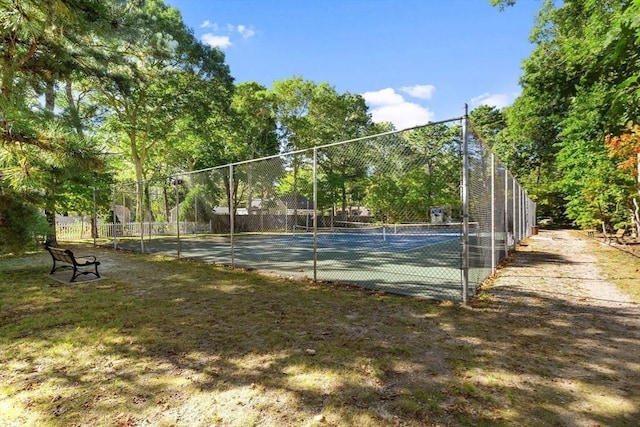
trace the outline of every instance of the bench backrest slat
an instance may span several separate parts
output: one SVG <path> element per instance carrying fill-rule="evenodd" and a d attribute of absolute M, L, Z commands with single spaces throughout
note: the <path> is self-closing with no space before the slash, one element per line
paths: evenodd
<path fill-rule="evenodd" d="M 48 249 L 54 258 L 60 261 L 69 263 L 70 264 L 75 264 L 75 258 L 73 254 L 70 250 L 66 249 L 67 250 L 51 247 L 46 248 Z"/>

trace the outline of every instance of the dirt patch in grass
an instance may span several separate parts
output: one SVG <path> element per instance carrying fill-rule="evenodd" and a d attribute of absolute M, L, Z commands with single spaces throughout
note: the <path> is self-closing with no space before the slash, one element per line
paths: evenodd
<path fill-rule="evenodd" d="M 639 415 L 640 350 L 638 346 L 638 305 L 615 290 L 596 257 L 601 246 L 578 235 L 553 230 L 528 241 L 470 307 L 432 303 L 338 286 L 290 281 L 185 261 L 92 248 L 107 279 L 93 283 L 65 284 L 44 277 L 51 265 L 46 252 L 17 259 L 0 259 L 0 379 L 0 425 L 67 425 L 294 426 L 565 425 L 634 425 Z"/>

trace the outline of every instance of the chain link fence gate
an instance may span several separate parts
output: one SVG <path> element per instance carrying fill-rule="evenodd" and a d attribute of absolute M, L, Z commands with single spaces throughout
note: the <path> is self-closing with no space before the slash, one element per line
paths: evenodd
<path fill-rule="evenodd" d="M 314 280 L 345 283 L 370 289 L 425 298 L 466 302 L 480 284 L 521 240 L 529 236 L 535 223 L 535 205 L 510 173 L 483 142 L 466 116 L 401 131 L 396 131 L 193 172 L 177 174 L 162 180 L 119 185 L 113 190 L 113 203 L 107 219 L 98 228 L 100 237 L 109 239 L 110 246 L 259 270 L 289 277 L 304 277 Z"/>

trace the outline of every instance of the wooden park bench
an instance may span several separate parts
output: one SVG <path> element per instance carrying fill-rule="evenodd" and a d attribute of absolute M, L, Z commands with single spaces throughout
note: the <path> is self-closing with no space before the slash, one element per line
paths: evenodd
<path fill-rule="evenodd" d="M 625 244 L 624 237 L 626 230 L 627 229 L 623 228 L 617 230 L 616 233 L 605 233 L 604 237 L 605 241 L 605 243 L 611 243 L 615 240 L 616 243 L 621 244 Z"/>
<path fill-rule="evenodd" d="M 53 258 L 53 267 L 50 273 L 51 275 L 57 270 L 67 268 L 73 269 L 73 275 L 70 282 L 74 282 L 79 275 L 93 274 L 99 279 L 98 267 L 101 263 L 92 255 L 76 257 L 71 250 L 58 248 L 50 246 L 45 246 Z M 64 264 L 56 267 L 56 262 L 62 263 Z M 87 267 L 93 267 L 93 271 L 88 271 Z"/>

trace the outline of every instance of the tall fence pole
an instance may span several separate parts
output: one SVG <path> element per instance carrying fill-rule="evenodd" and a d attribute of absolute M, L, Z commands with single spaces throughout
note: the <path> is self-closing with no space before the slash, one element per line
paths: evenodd
<path fill-rule="evenodd" d="M 509 174 L 505 167 L 504 175 L 505 173 L 504 190 L 504 238 L 505 260 L 509 254 L 509 209 L 508 202 L 509 178 Z"/>
<path fill-rule="evenodd" d="M 524 215 L 524 205 L 523 201 L 524 199 L 524 195 L 522 187 L 520 185 L 518 186 L 519 190 L 519 231 L 520 241 L 522 241 L 523 240 L 525 236 L 524 231 L 524 223 L 523 219 Z"/>
<path fill-rule="evenodd" d="M 462 126 L 462 148 L 463 154 L 462 189 L 462 217 L 463 222 L 462 227 L 463 234 L 462 239 L 462 302 L 465 306 L 468 302 L 469 274 L 469 190 L 468 186 L 469 170 L 468 135 L 468 104 L 464 105 L 464 114 Z"/>
<path fill-rule="evenodd" d="M 491 167 L 490 165 L 491 175 L 490 181 L 491 189 L 491 254 L 491 268 L 492 274 L 496 269 L 496 223 L 496 203 L 495 180 L 495 156 L 493 152 L 490 155 L 490 159 Z"/>
<path fill-rule="evenodd" d="M 137 196 L 140 197 L 140 211 L 139 215 L 140 231 L 140 243 L 141 253 L 144 253 L 144 219 L 145 215 L 144 188 L 145 181 L 138 181 Z"/>
<path fill-rule="evenodd" d="M 313 232 L 313 267 L 314 281 L 317 281 L 317 262 L 318 240 L 317 230 L 318 216 L 317 193 L 317 148 L 314 147 L 313 152 L 313 207 L 314 211 Z"/>
<path fill-rule="evenodd" d="M 530 207 L 529 222 L 531 230 L 532 233 L 533 231 L 533 226 L 534 228 L 537 224 L 536 218 L 537 214 L 536 210 L 537 206 L 535 202 L 533 200 L 529 199 L 528 198 L 528 202 Z"/>
<path fill-rule="evenodd" d="M 116 187 L 114 184 L 113 188 L 112 207 L 112 228 L 113 248 L 117 250 L 117 225 L 116 204 Z"/>
<path fill-rule="evenodd" d="M 97 200 L 96 189 L 94 186 L 93 191 L 93 217 L 91 223 L 91 232 L 93 239 L 93 246 L 96 247 L 97 229 Z"/>
<path fill-rule="evenodd" d="M 515 249 L 517 242 L 518 242 L 517 229 L 518 220 L 516 207 L 517 205 L 517 197 L 516 192 L 517 188 L 515 179 L 512 179 L 512 229 L 514 245 L 513 249 Z"/>
<path fill-rule="evenodd" d="M 234 267 L 235 265 L 235 253 L 234 236 L 235 218 L 233 194 L 234 185 L 233 172 L 233 164 L 229 164 L 229 177 L 228 181 L 229 183 L 229 212 L 230 234 L 230 244 L 231 266 Z"/>
<path fill-rule="evenodd" d="M 176 225 L 177 247 L 177 258 L 180 259 L 181 255 L 180 227 L 180 221 L 179 214 L 180 208 L 179 195 L 179 191 L 180 179 L 176 177 L 174 185 L 175 185 L 176 210 Z"/>

